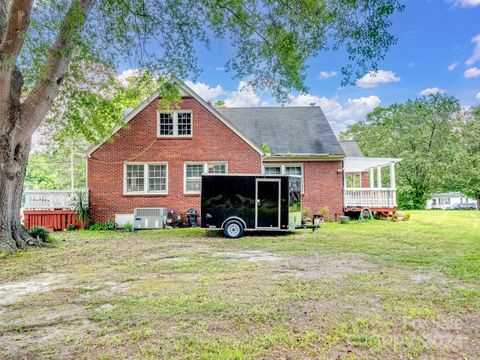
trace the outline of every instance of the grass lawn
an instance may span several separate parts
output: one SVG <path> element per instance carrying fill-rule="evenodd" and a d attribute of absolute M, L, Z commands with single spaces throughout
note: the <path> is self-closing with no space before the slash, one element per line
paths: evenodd
<path fill-rule="evenodd" d="M 55 233 L 55 248 L 31 250 L 12 255 L 0 255 L 0 358 L 93 358 L 97 359 L 144 358 L 238 359 L 247 358 L 379 358 L 455 358 L 478 359 L 480 352 L 480 211 L 412 211 L 408 222 L 381 221 L 345 224 L 329 223 L 317 232 L 300 231 L 280 236 L 260 236 L 253 234 L 239 240 L 230 240 L 195 229 L 148 231 L 134 233 L 82 231 Z"/>

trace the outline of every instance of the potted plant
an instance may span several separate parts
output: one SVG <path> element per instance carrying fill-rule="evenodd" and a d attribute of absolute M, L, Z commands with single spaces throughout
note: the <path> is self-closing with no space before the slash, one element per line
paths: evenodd
<path fill-rule="evenodd" d="M 314 224 L 316 224 L 323 223 L 325 220 L 329 212 L 329 208 L 326 206 L 318 210 L 316 214 L 314 216 Z"/>
<path fill-rule="evenodd" d="M 302 207 L 301 214 L 302 214 L 301 221 L 302 225 L 308 225 L 312 223 L 312 221 L 310 217 L 311 213 L 311 209 L 307 207 L 303 208 Z"/>

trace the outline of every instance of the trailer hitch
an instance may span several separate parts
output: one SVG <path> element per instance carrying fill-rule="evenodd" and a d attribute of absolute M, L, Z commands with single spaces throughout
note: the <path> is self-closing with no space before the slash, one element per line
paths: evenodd
<path fill-rule="evenodd" d="M 313 232 L 321 227 L 319 226 L 321 225 L 315 224 L 317 225 L 306 225 L 296 226 L 295 229 L 312 229 L 312 233 Z"/>

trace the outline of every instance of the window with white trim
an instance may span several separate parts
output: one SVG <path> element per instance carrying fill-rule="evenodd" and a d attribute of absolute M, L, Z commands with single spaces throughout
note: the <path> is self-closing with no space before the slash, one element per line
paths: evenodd
<path fill-rule="evenodd" d="M 174 111 L 172 112 L 158 112 L 157 121 L 157 136 L 162 137 L 188 137 L 192 136 L 192 115 L 191 111 Z"/>
<path fill-rule="evenodd" d="M 203 174 L 227 174 L 227 162 L 209 162 L 207 163 L 186 163 L 185 168 L 184 181 L 185 179 L 184 188 L 184 192 L 190 194 L 197 194 L 201 192 L 201 178 Z"/>
<path fill-rule="evenodd" d="M 302 190 L 302 194 L 304 191 L 304 184 L 303 165 L 301 164 L 298 165 L 294 164 L 283 164 L 281 165 L 264 165 L 264 174 L 269 175 L 299 175 L 302 177 L 301 184 Z"/>
<path fill-rule="evenodd" d="M 166 194 L 168 186 L 167 185 L 168 178 L 167 173 L 167 163 L 135 163 L 131 164 L 125 163 L 124 188 L 124 192 L 127 194 Z"/>

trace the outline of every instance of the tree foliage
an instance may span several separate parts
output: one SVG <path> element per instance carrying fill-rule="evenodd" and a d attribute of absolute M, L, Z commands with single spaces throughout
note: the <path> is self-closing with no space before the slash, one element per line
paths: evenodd
<path fill-rule="evenodd" d="M 344 83 L 351 83 L 368 71 L 376 68 L 396 39 L 389 31 L 392 14 L 404 9 L 398 0 L 327 0 L 281 1 L 261 0 L 185 0 L 167 1 L 145 0 L 112 0 L 104 1 L 82 0 L 42 0 L 35 3 L 31 16 L 31 21 L 20 56 L 19 64 L 25 78 L 27 87 L 31 87 L 42 75 L 42 69 L 56 34 L 63 30 L 72 43 L 69 49 L 63 49 L 72 61 L 68 75 L 78 75 L 78 69 L 85 60 L 112 66 L 120 62 L 151 69 L 165 75 L 174 74 L 181 78 L 197 75 L 200 71 L 196 54 L 197 44 L 203 44 L 208 47 L 212 37 L 228 39 L 233 49 L 232 57 L 225 65 L 237 78 L 248 79 L 253 88 L 272 89 L 277 98 L 285 100 L 289 90 L 305 91 L 305 73 L 307 60 L 328 49 L 344 49 L 348 55 L 347 64 L 343 67 Z"/>
<path fill-rule="evenodd" d="M 461 151 L 459 155 L 459 165 L 455 173 L 456 187 L 460 189 L 464 194 L 474 199 L 477 199 L 477 206 L 480 210 L 480 106 L 477 106 L 470 111 L 467 115 L 463 117 L 461 122 L 459 125 L 459 130 L 461 146 Z"/>
<path fill-rule="evenodd" d="M 397 168 L 397 184 L 400 207 L 409 208 L 423 208 L 428 194 L 434 191 L 454 190 L 447 185 L 453 183 L 451 176 L 456 173 L 459 166 L 462 161 L 462 147 L 460 142 L 459 117 L 462 113 L 458 100 L 452 97 L 443 95 L 434 95 L 407 101 L 402 104 L 396 104 L 386 107 L 379 107 L 367 115 L 367 119 L 350 126 L 342 136 L 346 138 L 352 138 L 358 142 L 365 156 L 380 157 L 396 157 L 402 159 Z"/>
<path fill-rule="evenodd" d="M 123 115 L 130 110 L 135 109 L 139 104 L 163 85 L 162 80 L 153 76 L 151 72 L 147 70 L 142 71 L 138 70 L 120 80 L 109 71 L 97 69 L 95 78 L 90 74 L 90 80 L 84 83 L 82 87 L 67 83 L 60 93 L 57 101 L 47 119 L 42 131 L 43 136 L 51 139 L 51 145 L 69 148 L 75 147 L 76 151 L 84 151 L 88 148 L 101 142 L 111 135 L 113 129 L 117 126 L 124 126 Z M 172 96 L 171 101 L 176 100 Z"/>

